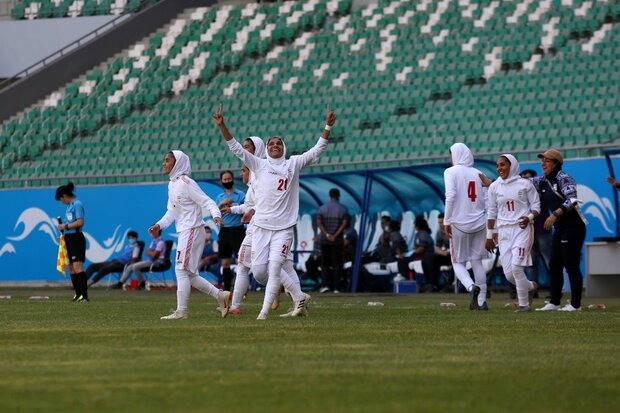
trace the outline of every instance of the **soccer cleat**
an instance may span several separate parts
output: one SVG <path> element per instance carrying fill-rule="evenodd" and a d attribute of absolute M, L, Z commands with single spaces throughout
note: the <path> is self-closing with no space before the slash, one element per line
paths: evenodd
<path fill-rule="evenodd" d="M 293 309 L 290 309 L 287 313 L 282 314 L 279 316 L 284 318 L 287 317 L 291 317 L 293 312 Z"/>
<path fill-rule="evenodd" d="M 577 308 L 573 307 L 572 304 L 569 303 L 563 307 L 558 309 L 558 311 L 567 312 L 574 312 L 581 311 L 581 307 Z"/>
<path fill-rule="evenodd" d="M 221 313 L 222 318 L 226 318 L 230 309 L 230 303 L 229 305 L 230 296 L 230 292 L 228 291 L 221 291 L 218 299 L 219 309 Z"/>
<path fill-rule="evenodd" d="M 231 308 L 228 313 L 230 315 L 240 315 L 242 314 L 242 310 L 239 308 Z"/>
<path fill-rule="evenodd" d="M 159 319 L 164 320 L 171 320 L 186 319 L 188 318 L 188 314 L 185 312 L 186 313 L 175 311 L 173 311 L 170 315 L 166 316 L 163 316 Z"/>
<path fill-rule="evenodd" d="M 304 298 L 296 302 L 295 301 L 293 312 L 291 313 L 291 317 L 304 316 L 308 315 L 307 314 L 307 308 L 308 304 L 312 297 L 308 294 L 304 293 Z"/>
<path fill-rule="evenodd" d="M 257 320 L 266 320 L 267 318 L 267 314 L 266 314 L 262 312 L 261 311 L 257 317 Z"/>
<path fill-rule="evenodd" d="M 470 310 L 474 310 L 478 309 L 478 296 L 480 293 L 480 287 L 474 285 L 471 291 L 470 292 L 470 304 L 469 306 Z"/>
<path fill-rule="evenodd" d="M 550 303 L 547 303 L 544 307 L 535 309 L 535 311 L 544 311 L 542 312 L 549 311 L 556 311 L 560 310 L 561 306 Z"/>
<path fill-rule="evenodd" d="M 529 306 L 527 305 L 525 306 L 517 306 L 516 310 L 514 312 L 518 313 L 525 312 L 530 312 L 531 310 Z"/>
<path fill-rule="evenodd" d="M 488 306 L 486 300 L 483 304 L 478 307 L 478 310 L 481 311 L 488 311 Z"/>
<path fill-rule="evenodd" d="M 79 297 L 76 293 L 76 295 L 74 295 L 71 301 L 76 302 L 80 296 Z"/>
<path fill-rule="evenodd" d="M 89 302 L 90 300 L 86 297 L 85 297 L 82 295 L 81 295 L 74 301 L 77 302 Z"/>

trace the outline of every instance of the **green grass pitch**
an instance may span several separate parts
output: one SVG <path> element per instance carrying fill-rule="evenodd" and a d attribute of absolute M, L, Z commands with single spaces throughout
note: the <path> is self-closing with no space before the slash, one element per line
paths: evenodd
<path fill-rule="evenodd" d="M 264 322 L 255 320 L 263 294 L 250 293 L 242 315 L 222 319 L 215 310 L 216 301 L 197 291 L 192 291 L 189 320 L 162 321 L 158 318 L 174 308 L 176 300 L 174 291 L 111 291 L 92 289 L 90 303 L 70 303 L 71 291 L 63 288 L 36 289 L 0 288 L 0 295 L 11 295 L 11 299 L 0 299 L 0 412 L 465 412 L 581 412 L 616 412 L 620 403 L 620 299 L 584 299 L 584 310 L 579 313 L 515 313 L 504 305 L 509 302 L 506 294 L 497 293 L 489 300 L 490 312 L 470 312 L 465 294 L 358 295 L 314 294 L 307 318 L 286 319 L 276 316 L 287 310 L 288 300 Z M 606 303 L 607 309 L 593 311 L 585 308 L 590 303 Z M 458 304 L 453 308 L 442 308 L 438 303 L 448 301 Z M 28 299 L 31 295 L 49 295 L 49 300 Z M 384 307 L 367 306 L 368 301 L 383 301 Z"/>

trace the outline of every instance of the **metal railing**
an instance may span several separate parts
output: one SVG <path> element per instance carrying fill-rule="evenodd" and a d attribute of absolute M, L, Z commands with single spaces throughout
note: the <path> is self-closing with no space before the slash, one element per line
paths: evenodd
<path fill-rule="evenodd" d="M 345 171 L 375 169 L 441 162 L 446 162 L 446 154 L 427 156 L 416 156 L 412 153 L 412 156 L 377 160 L 356 161 L 319 164 L 311 166 L 308 172 L 314 173 L 331 172 L 335 169 Z M 93 185 L 130 184 L 161 182 L 166 180 L 162 172 L 145 172 L 129 174 L 78 174 L 70 176 L 73 182 L 80 185 Z M 67 177 L 63 176 L 51 177 L 41 176 L 31 177 L 0 179 L 0 189 L 15 189 L 39 187 L 53 187 L 66 183 Z M 608 143 L 589 145 L 558 147 L 562 151 L 570 155 L 571 159 L 587 158 L 597 156 L 603 156 L 604 149 L 618 148 L 620 144 L 620 136 Z M 212 169 L 195 169 L 191 175 L 198 180 L 217 180 L 221 170 L 218 168 Z M 537 154 L 545 148 L 534 150 L 511 151 L 523 162 L 537 160 Z M 475 158 L 479 160 L 486 160 L 495 161 L 499 153 L 476 153 Z"/>
<path fill-rule="evenodd" d="M 124 13 L 109 21 L 103 25 L 79 38 L 71 43 L 44 58 L 19 72 L 11 77 L 0 82 L 0 90 L 7 86 L 36 72 L 44 68 L 54 61 L 68 54 L 95 39 L 102 34 L 117 26 L 118 25 L 128 18 L 127 13 Z"/>

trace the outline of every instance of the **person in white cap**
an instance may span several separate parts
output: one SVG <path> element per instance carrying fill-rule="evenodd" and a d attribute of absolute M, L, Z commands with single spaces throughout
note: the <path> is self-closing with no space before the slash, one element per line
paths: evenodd
<path fill-rule="evenodd" d="M 572 177 L 562 170 L 563 158 L 560 152 L 555 149 L 549 149 L 539 155 L 543 175 L 532 178 L 532 182 L 538 191 L 543 208 L 547 208 L 552 212 L 543 225 L 546 230 L 553 230 L 553 236 L 550 261 L 550 301 L 545 305 L 535 311 L 566 311 L 571 312 L 581 310 L 581 300 L 583 285 L 583 277 L 580 267 L 581 253 L 586 234 L 586 221 L 579 207 L 580 201 L 577 197 L 577 186 L 575 181 Z M 571 300 L 566 306 L 561 306 L 562 293 L 564 278 L 563 273 L 565 268 L 568 275 L 571 291 Z"/>
<path fill-rule="evenodd" d="M 501 154 L 496 162 L 499 178 L 492 183 L 488 190 L 487 238 L 486 249 L 491 253 L 498 245 L 502 265 L 505 276 L 508 281 L 516 286 L 518 302 L 517 312 L 530 311 L 528 293 L 535 290 L 539 287 L 536 283 L 529 281 L 526 277 L 524 268 L 532 264 L 531 251 L 534 240 L 534 228 L 533 223 L 540 210 L 540 202 L 538 194 L 530 180 L 522 178 L 519 174 L 519 164 L 516 158 L 510 154 Z"/>

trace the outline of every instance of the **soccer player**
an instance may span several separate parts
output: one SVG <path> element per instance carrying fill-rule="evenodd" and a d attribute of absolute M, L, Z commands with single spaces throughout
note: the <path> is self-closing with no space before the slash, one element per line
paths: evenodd
<path fill-rule="evenodd" d="M 175 222 L 178 235 L 175 271 L 177 282 L 177 309 L 169 315 L 161 317 L 162 320 L 169 320 L 186 319 L 188 315 L 188 302 L 192 286 L 203 292 L 212 296 L 217 300 L 223 318 L 228 315 L 230 291 L 221 291 L 198 275 L 198 268 L 205 240 L 205 236 L 202 209 L 207 207 L 217 225 L 223 226 L 220 211 L 215 202 L 204 193 L 194 180 L 190 178 L 191 166 L 189 157 L 181 151 L 173 150 L 165 155 L 163 166 L 164 172 L 169 175 L 167 212 L 159 221 L 149 228 L 149 232 L 153 236 Z"/>
<path fill-rule="evenodd" d="M 256 212 L 254 216 L 254 231 L 252 239 L 252 272 L 257 279 L 268 273 L 268 280 L 263 307 L 257 319 L 265 320 L 279 288 L 282 267 L 293 265 L 287 258 L 293 241 L 293 229 L 297 221 L 299 206 L 299 176 L 302 168 L 316 161 L 327 145 L 331 129 L 336 120 L 336 116 L 328 107 L 325 127 L 316 145 L 302 154 L 286 159 L 286 148 L 282 137 L 274 136 L 267 141 L 267 160 L 257 157 L 246 150 L 235 140 L 225 124 L 221 104 L 213 117 L 230 149 L 257 177 L 256 197 Z M 291 316 L 304 315 L 306 306 L 311 297 L 301 291 L 300 286 L 288 275 L 290 271 L 286 270 L 282 273 L 282 284 L 291 294 L 295 303 Z"/>
<path fill-rule="evenodd" d="M 241 314 L 241 310 L 242 300 L 249 286 L 249 273 L 251 269 L 251 259 L 253 226 L 253 216 L 255 212 L 255 206 L 253 182 L 253 175 L 245 164 L 242 169 L 242 181 L 248 185 L 248 189 L 245 196 L 245 201 L 243 205 L 229 207 L 222 210 L 222 213 L 243 214 L 241 221 L 247 224 L 245 235 L 238 253 L 237 268 L 230 314 Z M 244 141 L 243 148 L 258 157 L 263 158 L 265 155 L 265 146 L 263 141 L 258 137 L 250 137 Z M 262 280 L 266 285 L 266 280 Z"/>
<path fill-rule="evenodd" d="M 88 293 L 87 276 L 84 270 L 84 265 L 86 249 L 86 241 L 82 229 L 84 225 L 84 219 L 85 211 L 82 202 L 78 199 L 74 193 L 74 183 L 70 182 L 66 185 L 62 185 L 57 188 L 55 195 L 55 199 L 66 205 L 66 210 L 64 223 L 58 223 L 58 230 L 64 231 L 68 257 L 70 262 L 69 269 L 72 283 L 75 293 L 72 301 L 79 302 L 89 302 Z"/>
<path fill-rule="evenodd" d="M 516 158 L 510 154 L 502 154 L 496 162 L 499 178 L 492 183 L 488 190 L 488 201 L 487 232 L 486 249 L 491 252 L 498 245 L 502 266 L 507 280 L 516 286 L 518 303 L 517 312 L 531 311 L 528 296 L 529 292 L 537 290 L 538 285 L 526 278 L 524 267 L 532 265 L 531 251 L 534 240 L 534 220 L 540 211 L 540 201 L 538 193 L 529 179 L 522 178 L 519 174 L 519 164 Z"/>
<path fill-rule="evenodd" d="M 474 159 L 471 151 L 464 143 L 455 143 L 450 148 L 451 160 L 453 165 L 444 171 L 445 193 L 445 211 L 444 222 L 447 234 L 451 239 L 451 255 L 454 271 L 457 278 L 470 293 L 470 309 L 488 310 L 486 299 L 487 286 L 486 281 L 486 274 L 482 265 L 482 259 L 486 253 L 485 248 L 486 237 L 485 230 L 485 196 L 480 175 L 480 171 L 473 167 Z M 475 284 L 472 280 L 465 266 L 468 260 L 474 272 Z"/>

